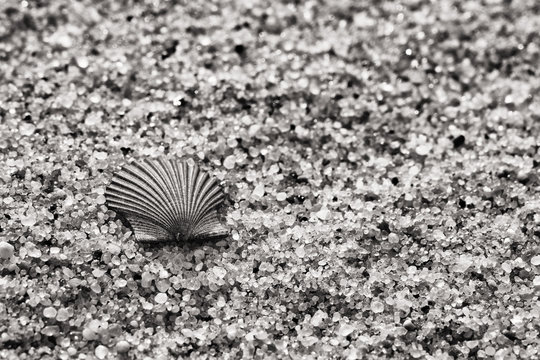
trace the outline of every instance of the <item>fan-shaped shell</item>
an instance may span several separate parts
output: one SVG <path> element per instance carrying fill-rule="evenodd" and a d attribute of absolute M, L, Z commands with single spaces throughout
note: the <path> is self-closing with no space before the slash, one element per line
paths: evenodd
<path fill-rule="evenodd" d="M 219 222 L 216 209 L 223 202 L 224 194 L 215 180 L 197 166 L 183 161 L 169 160 L 161 157 L 154 159 L 148 159 L 127 165 L 114 175 L 105 193 L 107 204 L 110 208 L 125 216 L 133 229 L 136 239 L 145 242 L 170 241 L 186 241 L 213 238 L 219 238 L 227 236 L 228 232 Z"/>

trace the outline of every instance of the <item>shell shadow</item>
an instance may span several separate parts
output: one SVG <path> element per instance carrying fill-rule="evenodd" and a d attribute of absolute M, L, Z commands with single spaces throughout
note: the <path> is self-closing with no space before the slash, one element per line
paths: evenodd
<path fill-rule="evenodd" d="M 214 238 L 204 239 L 192 240 L 188 242 L 164 241 L 156 242 L 150 242 L 138 241 L 139 246 L 142 250 L 147 251 L 151 251 L 162 250 L 168 248 L 184 249 L 189 250 L 194 250 L 206 246 L 216 248 L 223 248 L 223 246 L 216 245 L 222 240 L 226 239 L 228 237 L 222 237 L 220 238 Z"/>

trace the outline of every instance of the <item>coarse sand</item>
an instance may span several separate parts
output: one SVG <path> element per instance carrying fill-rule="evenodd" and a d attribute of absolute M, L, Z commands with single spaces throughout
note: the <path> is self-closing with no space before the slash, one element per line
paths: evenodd
<path fill-rule="evenodd" d="M 537 0 L 433 1 L 316 1 L 0 0 L 0 359 L 436 359 L 540 359 L 540 293 L 540 7 Z M 147 247 L 136 242 L 129 228 L 106 205 L 104 193 L 113 173 L 126 162 L 163 155 L 196 162 L 221 182 L 227 195 L 222 215 L 231 237 L 218 242 Z"/>

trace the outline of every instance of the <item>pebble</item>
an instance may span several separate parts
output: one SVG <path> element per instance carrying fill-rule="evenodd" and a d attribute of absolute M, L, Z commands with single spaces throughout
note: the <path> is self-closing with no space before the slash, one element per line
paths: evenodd
<path fill-rule="evenodd" d="M 155 284 L 158 291 L 163 293 L 167 291 L 170 287 L 170 281 L 166 279 L 159 279 Z"/>
<path fill-rule="evenodd" d="M 325 206 L 323 206 L 316 214 L 319 219 L 322 220 L 326 220 L 329 218 L 330 214 L 330 213 L 329 209 Z"/>
<path fill-rule="evenodd" d="M 56 336 L 59 334 L 60 330 L 59 326 L 55 325 L 49 325 L 42 328 L 41 333 L 46 336 L 50 336 L 51 337 Z"/>
<path fill-rule="evenodd" d="M 234 168 L 236 163 L 236 157 L 233 155 L 231 155 L 226 157 L 223 163 L 223 165 L 226 169 L 230 170 Z"/>
<path fill-rule="evenodd" d="M 190 278 L 185 281 L 185 288 L 189 290 L 196 291 L 200 289 L 201 288 L 201 284 L 199 280 L 195 278 Z"/>
<path fill-rule="evenodd" d="M 317 310 L 311 319 L 310 324 L 316 327 L 320 327 L 323 324 L 324 320 L 328 318 L 328 317 L 327 313 L 321 310 Z"/>
<path fill-rule="evenodd" d="M 24 122 L 22 122 L 19 127 L 19 133 L 23 136 L 29 136 L 33 135 L 36 129 L 36 126 L 30 123 Z"/>
<path fill-rule="evenodd" d="M 92 103 L 97 104 L 101 102 L 102 98 L 100 94 L 98 93 L 92 93 L 89 97 L 89 99 Z"/>
<path fill-rule="evenodd" d="M 295 249 L 295 253 L 299 258 L 303 258 L 306 254 L 305 248 L 304 246 L 300 246 Z"/>
<path fill-rule="evenodd" d="M 99 283 L 95 282 L 90 285 L 90 288 L 94 293 L 99 294 L 102 292 L 102 289 Z"/>
<path fill-rule="evenodd" d="M 21 218 L 21 224 L 28 227 L 31 227 L 35 225 L 37 221 L 37 217 L 35 213 L 34 212 L 30 212 L 23 216 Z"/>
<path fill-rule="evenodd" d="M 346 337 L 355 331 L 355 327 L 349 324 L 345 323 L 343 324 L 341 324 L 338 329 L 337 332 L 340 336 Z"/>
<path fill-rule="evenodd" d="M 371 302 L 371 308 L 372 312 L 377 313 L 382 313 L 384 310 L 384 304 L 381 302 L 376 300 Z"/>
<path fill-rule="evenodd" d="M 98 160 L 106 160 L 108 156 L 109 155 L 105 152 L 96 151 L 94 154 L 94 157 Z"/>
<path fill-rule="evenodd" d="M 147 272 L 143 272 L 141 278 L 141 285 L 143 288 L 147 288 L 150 287 L 154 278 L 151 273 Z"/>
<path fill-rule="evenodd" d="M 48 318 L 55 318 L 57 315 L 57 310 L 53 307 L 45 307 L 43 311 L 43 315 Z"/>
<path fill-rule="evenodd" d="M 256 339 L 263 340 L 263 341 L 267 339 L 269 335 L 267 332 L 261 329 L 257 330 L 254 335 Z"/>
<path fill-rule="evenodd" d="M 484 350 L 485 352 L 488 356 L 492 356 L 495 355 L 496 350 L 495 348 L 491 346 L 487 346 Z"/>
<path fill-rule="evenodd" d="M 539 276 L 535 276 L 533 280 L 533 286 L 538 289 L 539 287 L 540 289 L 540 274 Z"/>
<path fill-rule="evenodd" d="M 99 360 L 107 358 L 109 352 L 108 348 L 102 345 L 98 345 L 95 350 L 95 355 Z"/>
<path fill-rule="evenodd" d="M 29 256 L 33 258 L 40 258 L 42 255 L 42 251 L 32 244 L 32 245 L 27 247 L 27 251 L 28 255 Z"/>
<path fill-rule="evenodd" d="M 98 334 L 92 329 L 88 327 L 87 327 L 83 329 L 82 334 L 83 338 L 86 340 L 95 340 L 98 338 Z"/>
<path fill-rule="evenodd" d="M 423 144 L 415 148 L 416 153 L 421 156 L 424 156 L 428 155 L 431 151 L 432 150 L 432 146 L 429 144 Z"/>
<path fill-rule="evenodd" d="M 159 304 L 163 304 L 167 302 L 168 298 L 167 294 L 163 293 L 158 293 L 155 297 L 155 302 Z"/>
<path fill-rule="evenodd" d="M 95 278 L 99 278 L 103 276 L 106 272 L 106 271 L 102 269 L 97 268 L 92 270 L 92 274 Z"/>
<path fill-rule="evenodd" d="M 124 340 L 121 340 L 117 342 L 116 347 L 116 351 L 119 353 L 126 353 L 131 347 L 130 343 L 128 341 Z"/>
<path fill-rule="evenodd" d="M 101 112 L 94 112 L 89 114 L 88 114 L 86 118 L 85 119 L 85 125 L 90 126 L 96 126 L 101 124 L 102 120 L 103 113 Z"/>
<path fill-rule="evenodd" d="M 216 277 L 220 279 L 224 278 L 227 273 L 227 272 L 224 268 L 217 266 L 213 268 L 213 271 Z"/>
<path fill-rule="evenodd" d="M 118 288 L 122 288 L 126 286 L 127 284 L 127 280 L 123 279 L 117 279 L 114 284 L 115 287 Z"/>
<path fill-rule="evenodd" d="M 398 235 L 395 233 L 390 233 L 388 236 L 388 241 L 391 243 L 395 244 L 399 242 L 399 235 Z"/>
<path fill-rule="evenodd" d="M 10 259 L 14 254 L 14 246 L 9 243 L 5 241 L 0 241 L 0 258 L 5 259 Z"/>
<path fill-rule="evenodd" d="M 69 319 L 70 317 L 69 311 L 67 309 L 63 308 L 62 308 L 60 309 L 59 309 L 56 316 L 56 320 L 60 322 L 63 322 Z"/>
<path fill-rule="evenodd" d="M 535 266 L 540 266 L 540 255 L 537 255 L 531 258 L 531 264 Z"/>
<path fill-rule="evenodd" d="M 263 184 L 258 184 L 253 191 L 253 196 L 256 198 L 261 198 L 264 196 L 265 192 L 265 188 Z"/>
<path fill-rule="evenodd" d="M 74 42 L 70 35 L 64 30 L 66 29 L 60 29 L 47 38 L 47 42 L 58 47 L 64 48 L 66 49 L 72 47 Z"/>
<path fill-rule="evenodd" d="M 165 279 L 170 277 L 170 273 L 164 269 L 160 269 L 158 274 L 161 279 Z"/>
<path fill-rule="evenodd" d="M 78 66 L 82 69 L 86 69 L 89 65 L 89 62 L 87 57 L 85 56 L 79 56 L 76 58 L 76 62 Z"/>

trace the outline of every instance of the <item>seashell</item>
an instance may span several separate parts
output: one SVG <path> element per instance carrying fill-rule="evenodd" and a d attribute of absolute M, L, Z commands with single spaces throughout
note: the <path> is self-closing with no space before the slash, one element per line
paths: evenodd
<path fill-rule="evenodd" d="M 216 181 L 194 164 L 189 164 L 185 161 L 169 160 L 163 157 L 130 163 L 115 174 L 105 192 L 105 196 L 108 207 L 126 217 L 132 228 L 137 240 L 143 242 L 155 242 L 166 241 L 185 242 L 226 237 L 228 233 L 227 229 L 219 222 L 216 209 L 223 203 L 224 195 Z"/>

